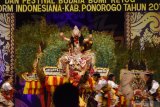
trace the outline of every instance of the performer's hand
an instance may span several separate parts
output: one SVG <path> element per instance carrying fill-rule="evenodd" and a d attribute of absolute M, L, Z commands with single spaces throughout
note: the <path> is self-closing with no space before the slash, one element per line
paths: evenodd
<path fill-rule="evenodd" d="M 62 32 L 60 32 L 60 36 L 63 37 L 64 35 L 64 33 Z"/>
<path fill-rule="evenodd" d="M 89 38 L 91 39 L 92 38 L 92 34 L 89 34 Z"/>

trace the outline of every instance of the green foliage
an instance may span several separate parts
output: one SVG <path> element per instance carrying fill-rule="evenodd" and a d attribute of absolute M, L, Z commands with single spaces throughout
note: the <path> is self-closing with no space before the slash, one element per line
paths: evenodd
<path fill-rule="evenodd" d="M 41 23 L 36 23 L 38 22 L 24 25 L 16 31 L 15 35 L 16 53 L 16 71 L 31 71 L 32 67 L 33 61 L 36 57 L 36 48 L 34 48 L 35 50 L 33 51 L 32 47 L 36 47 L 38 48 L 40 42 L 42 41 L 46 43 L 46 47 L 44 51 L 40 60 L 39 65 L 40 68 L 44 66 L 56 66 L 58 59 L 64 52 L 68 51 L 67 48 L 68 50 L 67 42 L 63 41 L 62 40 L 59 35 L 60 32 L 57 26 L 53 25 L 48 25 L 47 27 L 44 20 L 42 20 Z M 115 48 L 114 41 L 112 37 L 103 33 L 94 32 L 93 35 L 94 40 L 93 43 L 93 49 L 92 49 L 96 54 L 96 66 L 103 67 L 107 67 L 111 68 L 112 71 L 115 67 L 116 62 L 114 50 Z M 61 29 L 64 33 L 66 37 L 70 38 L 72 31 L 70 27 L 66 26 L 65 27 Z M 83 37 L 87 37 L 88 33 L 88 32 L 85 27 L 82 30 Z M 32 50 L 32 52 L 30 53 L 26 53 L 29 52 Z M 23 60 L 26 58 L 27 58 L 27 60 Z"/>
<path fill-rule="evenodd" d="M 50 26 L 47 26 L 46 28 L 45 23 L 47 23 L 43 20 L 44 21 L 38 22 L 25 24 L 16 30 L 14 36 L 15 41 L 15 45 L 16 49 L 15 52 L 16 58 L 15 56 L 16 61 L 15 62 L 15 66 L 16 72 L 31 72 L 33 67 L 32 68 L 33 62 L 33 60 L 37 59 L 36 58 L 36 54 L 38 51 L 39 44 L 43 41 L 44 42 L 46 42 L 48 37 L 48 34 L 52 31 L 48 30 Z M 45 30 L 41 30 L 44 28 L 45 28 Z"/>
<path fill-rule="evenodd" d="M 43 36 L 45 39 L 45 36 L 41 34 L 40 34 L 39 30 L 40 32 L 39 24 L 26 24 L 24 25 L 20 28 L 15 31 L 15 37 L 14 35 L 15 40 L 15 44 L 16 48 L 23 44 L 27 44 L 28 43 L 37 45 L 38 44 L 42 41 L 43 37 L 42 39 Z"/>
<path fill-rule="evenodd" d="M 93 50 L 95 51 L 96 57 L 96 66 L 101 67 L 109 67 L 111 71 L 111 72 L 115 69 L 116 63 L 115 50 L 115 46 L 114 42 L 113 37 L 110 37 L 112 36 L 105 34 L 107 33 L 100 33 L 96 32 L 98 33 L 93 33 L 93 40 L 94 38 L 93 45 Z"/>
<path fill-rule="evenodd" d="M 54 45 L 51 45 L 49 46 L 45 49 L 43 54 L 40 60 L 39 65 L 40 68 L 46 66 L 56 66 L 58 61 L 58 57 L 59 59 L 62 54 L 63 53 L 62 48 L 65 46 L 63 42 L 58 42 Z"/>
<path fill-rule="evenodd" d="M 50 28 L 51 32 L 52 31 L 48 38 L 46 42 L 47 46 L 43 53 L 43 54 L 40 60 L 39 65 L 40 68 L 46 66 L 56 66 L 58 61 L 58 57 L 59 59 L 60 57 L 64 52 L 68 51 L 68 49 L 67 42 L 62 40 L 62 39 L 59 35 L 60 31 L 59 31 L 57 26 L 53 25 L 51 25 Z M 66 26 L 63 28 L 61 28 L 66 30 L 63 30 L 64 33 L 66 37 L 70 37 L 71 33 L 70 32 L 70 28 L 67 26 Z"/>
<path fill-rule="evenodd" d="M 160 71 L 160 66 L 159 68 L 160 64 L 160 53 L 159 55 L 160 51 L 160 45 L 157 45 L 153 47 L 154 46 L 150 46 L 152 45 L 148 43 L 145 43 L 145 47 L 143 51 L 142 49 L 141 51 L 140 46 L 141 48 L 140 43 L 140 38 L 135 38 L 132 48 L 128 54 L 130 55 L 130 59 L 131 57 L 134 61 L 138 61 L 137 62 L 141 60 L 145 61 L 146 65 L 147 65 L 147 69 L 152 70 L 156 72 Z"/>
<path fill-rule="evenodd" d="M 148 64 L 148 69 L 156 71 L 160 71 L 160 46 L 155 47 L 154 48 L 152 47 L 146 47 L 146 48 L 143 53 L 145 55 L 143 55 L 146 60 L 147 66 Z"/>
<path fill-rule="evenodd" d="M 153 70 L 155 72 L 154 76 L 155 74 L 155 79 L 159 81 L 160 81 L 159 74 L 160 76 L 160 45 L 159 45 L 155 47 L 146 47 L 143 53 L 143 55 L 146 61 L 147 66 L 149 70 Z"/>
<path fill-rule="evenodd" d="M 41 41 L 46 42 L 48 39 L 50 34 L 53 33 L 53 27 L 46 24 L 46 22 L 43 17 L 42 19 L 39 23 L 38 21 L 33 23 L 26 23 L 22 26 L 20 28 L 16 29 L 14 37 L 15 41 L 15 45 L 17 49 L 20 45 L 24 44 L 28 44 L 29 43 L 35 45 L 39 45 Z M 54 27 L 54 30 L 58 29 L 55 25 Z"/>
<path fill-rule="evenodd" d="M 36 54 L 38 46 L 40 40 L 38 39 L 40 39 L 38 33 L 39 31 L 38 26 L 39 25 L 31 23 L 33 24 L 26 24 L 24 25 L 20 28 L 15 31 L 15 37 L 14 35 L 15 42 L 15 46 L 16 48 L 15 53 L 16 57 L 15 55 L 16 62 L 15 63 L 15 68 L 16 72 L 20 73 L 21 72 L 31 72 L 32 70 L 33 61 L 36 57 Z"/>
<path fill-rule="evenodd" d="M 16 59 L 15 68 L 16 72 L 31 72 L 33 69 L 32 70 L 33 66 L 33 62 L 35 59 L 38 46 L 31 44 L 23 44 L 17 49 L 16 50 Z"/>
<path fill-rule="evenodd" d="M 116 64 L 115 68 L 113 72 L 116 76 L 118 78 L 120 77 L 120 71 L 123 67 L 124 69 L 127 63 L 128 65 L 129 53 L 127 47 L 126 47 L 122 45 L 118 46 L 120 45 L 116 45 L 115 52 L 116 56 L 115 54 L 116 58 Z M 118 81 L 120 79 L 115 79 Z"/>

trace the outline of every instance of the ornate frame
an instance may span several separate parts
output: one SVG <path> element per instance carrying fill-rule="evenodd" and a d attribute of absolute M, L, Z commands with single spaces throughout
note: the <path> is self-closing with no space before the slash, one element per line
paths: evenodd
<path fill-rule="evenodd" d="M 126 12 L 125 17 L 125 33 L 127 46 L 130 48 L 132 47 L 132 44 L 134 40 L 136 37 L 140 37 L 140 43 L 141 49 L 144 49 L 145 47 L 145 43 L 147 43 L 147 42 L 151 44 L 152 45 L 159 45 L 160 43 L 160 12 Z"/>
<path fill-rule="evenodd" d="M 0 49 L 0 53 L 1 63 L 0 67 L 1 76 L 7 75 L 11 75 L 14 76 L 14 38 L 15 22 L 15 14 L 13 13 L 0 13 L 0 42 L 1 40 Z"/>

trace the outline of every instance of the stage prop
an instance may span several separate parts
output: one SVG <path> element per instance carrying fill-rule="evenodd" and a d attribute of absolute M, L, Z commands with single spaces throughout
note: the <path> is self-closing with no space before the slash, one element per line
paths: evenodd
<path fill-rule="evenodd" d="M 37 77 L 37 73 L 33 73 L 29 74 L 28 73 L 24 73 L 23 75 L 22 73 L 22 76 L 26 82 L 25 83 L 23 94 L 38 94 L 36 95 L 41 94 L 43 94 L 44 88 L 43 90 L 44 87 L 42 83 L 41 85 L 41 83 L 38 76 Z"/>
<path fill-rule="evenodd" d="M 57 86 L 66 82 L 68 82 L 68 79 L 64 76 L 67 74 L 63 72 L 63 70 L 56 67 L 45 67 L 44 66 L 43 71 L 45 75 L 45 84 L 47 91 L 53 93 L 56 87 Z"/>

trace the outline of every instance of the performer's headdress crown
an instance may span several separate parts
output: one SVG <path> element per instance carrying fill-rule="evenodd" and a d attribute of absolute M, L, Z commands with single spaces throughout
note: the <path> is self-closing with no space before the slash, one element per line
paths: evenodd
<path fill-rule="evenodd" d="M 80 36 L 80 31 L 77 26 L 74 26 L 74 28 L 72 34 L 73 36 L 76 35 Z"/>

